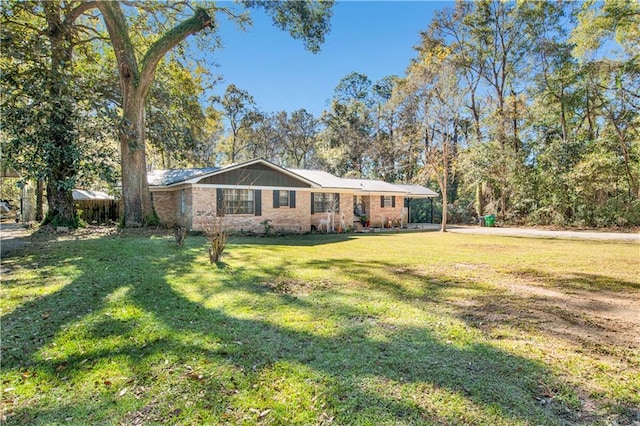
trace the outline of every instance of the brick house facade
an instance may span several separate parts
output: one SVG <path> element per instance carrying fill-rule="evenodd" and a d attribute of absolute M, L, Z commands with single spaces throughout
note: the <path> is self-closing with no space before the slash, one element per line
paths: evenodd
<path fill-rule="evenodd" d="M 216 221 L 224 221 L 225 228 L 240 231 L 264 232 L 266 220 L 275 232 L 304 233 L 316 228 L 326 229 L 325 223 L 329 220 L 329 228 L 335 230 L 343 226 L 352 227 L 366 217 L 372 227 L 383 227 L 388 221 L 405 223 L 404 198 L 425 198 L 438 196 L 435 192 L 419 185 L 394 185 L 380 181 L 360 179 L 343 179 L 322 171 L 286 169 L 262 159 L 257 159 L 223 168 L 160 170 L 149 172 L 148 179 L 154 208 L 160 220 L 168 226 L 179 224 L 195 231 L 204 231 Z"/>

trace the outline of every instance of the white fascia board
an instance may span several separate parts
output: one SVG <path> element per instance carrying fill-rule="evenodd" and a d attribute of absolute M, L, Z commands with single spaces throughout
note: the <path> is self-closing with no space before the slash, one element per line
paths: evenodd
<path fill-rule="evenodd" d="M 150 192 L 159 191 L 176 190 L 183 189 L 190 186 L 184 182 L 179 182 L 169 185 L 163 185 L 149 186 L 149 188 Z"/>
<path fill-rule="evenodd" d="M 405 194 L 406 199 L 407 198 L 416 199 L 422 199 L 435 198 L 439 196 L 439 194 L 431 195 L 433 194 L 412 194 L 409 193 Z"/>
<path fill-rule="evenodd" d="M 386 192 L 380 191 L 373 191 L 359 190 L 354 192 L 354 194 L 358 195 L 371 196 L 401 196 L 405 197 L 408 196 L 408 192 L 394 191 L 390 191 Z"/>
<path fill-rule="evenodd" d="M 278 190 L 301 191 L 311 191 L 311 188 L 291 187 L 264 186 L 258 185 L 237 185 L 215 184 L 190 184 L 189 186 L 193 188 L 203 188 L 214 189 L 218 188 L 225 189 L 249 189 L 272 190 Z"/>
<path fill-rule="evenodd" d="M 321 193 L 345 193 L 362 196 L 399 196 L 407 198 L 419 199 L 434 198 L 439 196 L 437 193 L 433 195 L 421 194 L 412 194 L 408 192 L 399 192 L 401 191 L 387 192 L 377 191 L 373 192 L 360 189 L 335 188 L 319 187 L 310 188 L 292 187 L 280 187 L 252 185 L 233 185 L 211 184 L 201 184 L 184 182 L 181 182 L 170 185 L 162 186 L 153 186 L 149 187 L 151 192 L 160 191 L 171 191 L 189 188 L 208 188 L 213 189 L 217 188 L 234 189 L 249 189 L 272 190 L 282 190 Z"/>
<path fill-rule="evenodd" d="M 359 189 L 351 188 L 340 188 L 322 187 L 319 187 L 315 188 L 310 188 L 312 193 L 343 193 L 356 194 L 358 190 Z"/>

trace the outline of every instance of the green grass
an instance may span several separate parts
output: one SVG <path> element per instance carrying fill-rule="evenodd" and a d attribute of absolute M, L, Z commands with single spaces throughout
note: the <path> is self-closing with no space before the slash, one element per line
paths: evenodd
<path fill-rule="evenodd" d="M 632 301 L 640 299 L 640 247 L 636 244 L 514 238 L 432 233 L 360 235 L 321 235 L 233 240 L 218 266 L 209 265 L 204 239 L 190 236 L 182 249 L 169 236 L 141 235 L 107 235 L 100 238 L 39 241 L 2 262 L 2 388 L 3 414 L 6 424 L 451 424 L 516 424 L 629 423 L 640 420 L 640 362 L 637 341 L 626 341 L 621 326 L 639 327 L 638 318 L 608 318 L 604 306 L 588 303 L 590 296 Z"/>

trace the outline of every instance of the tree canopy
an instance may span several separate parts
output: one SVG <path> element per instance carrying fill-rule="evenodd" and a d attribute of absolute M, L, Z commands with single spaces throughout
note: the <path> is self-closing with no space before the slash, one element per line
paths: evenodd
<path fill-rule="evenodd" d="M 585 1 L 581 3 L 476 1 L 460 1 L 438 12 L 421 34 L 415 55 L 403 76 L 388 76 L 376 81 L 356 70 L 338 80 L 327 110 L 315 117 L 302 105 L 295 111 L 263 111 L 249 92 L 237 86 L 230 75 L 224 95 L 205 106 L 203 99 L 207 89 L 218 83 L 218 77 L 188 56 L 187 39 L 193 39 L 199 48 L 215 51 L 219 44 L 217 30 L 220 18 L 247 26 L 251 9 L 262 9 L 279 29 L 285 30 L 312 52 L 318 51 L 329 28 L 333 2 L 293 2 L 243 1 L 236 7 L 229 3 L 64 1 L 7 2 L 2 11 L 2 62 L 3 154 L 31 177 L 46 180 L 49 210 L 69 221 L 74 217 L 70 189 L 84 183 L 121 181 L 125 223 L 134 226 L 154 219 L 146 179 L 148 161 L 155 167 L 208 166 L 263 157 L 288 167 L 320 168 L 336 174 L 439 186 L 442 196 L 443 221 L 476 221 L 485 214 L 495 214 L 504 222 L 589 226 L 640 225 L 640 89 L 639 34 L 640 6 L 632 0 Z"/>
<path fill-rule="evenodd" d="M 178 157 L 185 147 L 209 158 L 216 157 L 201 146 L 206 133 L 215 134 L 219 127 L 212 123 L 220 117 L 211 109 L 207 115 L 197 103 L 200 82 L 193 69 L 184 70 L 176 58 L 184 55 L 183 42 L 194 34 L 202 35 L 200 46 L 217 47 L 217 19 L 220 14 L 242 26 L 248 23 L 248 14 L 223 3 L 153 2 L 71 1 L 11 2 L 2 8 L 3 40 L 10 48 L 3 51 L 3 76 L 14 76 L 3 80 L 4 92 L 13 94 L 3 100 L 3 107 L 16 119 L 2 130 L 7 136 L 7 151 L 14 147 L 12 162 L 19 167 L 27 167 L 31 176 L 46 178 L 49 211 L 64 222 L 74 222 L 75 214 L 71 190 L 77 184 L 78 165 L 86 155 L 80 151 L 80 140 L 92 134 L 82 127 L 77 117 L 88 117 L 94 122 L 108 116 L 107 111 L 120 113 L 120 118 L 109 117 L 120 144 L 123 223 L 136 226 L 154 219 L 146 178 L 147 162 L 147 137 L 166 165 L 168 152 Z M 308 51 L 317 52 L 328 30 L 333 2 L 277 2 L 243 1 L 244 9 L 260 8 L 273 18 L 273 24 L 303 41 Z M 94 62 L 98 55 L 113 53 L 111 65 L 120 83 L 115 86 L 106 61 L 98 74 L 106 78 L 100 81 L 108 88 L 80 87 L 82 82 L 96 75 L 88 69 L 73 70 L 76 64 Z M 171 83 L 187 89 L 175 92 L 154 84 L 159 66 L 164 66 Z M 171 112 L 177 102 L 191 119 L 184 124 L 171 119 Z M 101 93 L 106 104 L 101 106 L 86 100 L 85 93 Z M 147 121 L 147 103 L 150 99 L 167 114 L 155 114 L 156 109 L 150 107 Z M 74 50 L 79 44 L 88 46 L 76 61 Z M 175 50 L 178 55 L 162 64 L 168 54 Z M 79 112 L 78 105 L 88 106 L 86 115 Z M 104 28 L 98 24 L 98 15 L 102 18 Z M 28 35 L 23 39 L 18 36 L 23 32 Z M 106 49 L 105 40 L 113 49 Z"/>

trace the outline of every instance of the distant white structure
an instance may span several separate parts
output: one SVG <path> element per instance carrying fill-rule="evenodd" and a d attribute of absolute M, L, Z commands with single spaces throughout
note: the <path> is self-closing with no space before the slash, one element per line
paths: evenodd
<path fill-rule="evenodd" d="M 331 222 L 331 213 L 327 211 L 327 215 L 325 219 L 319 219 L 318 230 L 322 230 L 322 226 L 326 227 L 325 228 L 326 233 L 329 233 L 329 226 Z"/>

